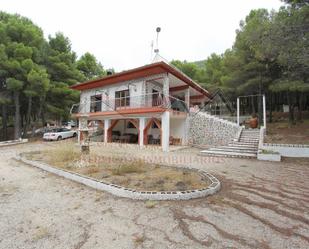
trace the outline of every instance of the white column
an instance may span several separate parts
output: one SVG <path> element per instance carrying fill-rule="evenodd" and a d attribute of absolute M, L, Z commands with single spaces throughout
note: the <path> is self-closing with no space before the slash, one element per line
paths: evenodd
<path fill-rule="evenodd" d="M 169 146 L 170 128 L 170 115 L 169 111 L 165 111 L 162 115 L 161 119 L 162 137 L 161 136 L 162 142 L 162 148 L 164 152 L 168 152 L 169 150 Z"/>
<path fill-rule="evenodd" d="M 240 122 L 240 101 L 238 96 L 237 101 L 237 123 L 239 126 Z"/>
<path fill-rule="evenodd" d="M 81 141 L 81 131 L 80 131 L 82 126 L 80 117 L 79 119 L 79 123 L 78 121 L 79 125 L 78 129 L 79 127 L 78 132 L 78 142 L 80 145 Z"/>
<path fill-rule="evenodd" d="M 108 130 L 110 126 L 111 122 L 111 120 L 109 119 L 105 119 L 104 122 L 104 143 L 107 143 L 108 135 Z"/>
<path fill-rule="evenodd" d="M 166 106 L 164 107 L 169 107 L 169 81 L 168 74 L 166 74 L 165 78 L 164 76 L 163 85 L 163 89 L 164 101 L 166 102 L 164 102 Z"/>
<path fill-rule="evenodd" d="M 190 108 L 190 88 L 189 88 L 185 90 L 185 102 L 189 111 Z"/>
<path fill-rule="evenodd" d="M 146 119 L 144 117 L 140 117 L 142 118 L 139 118 L 139 143 L 140 147 L 143 147 L 144 145 L 144 132 Z"/>
<path fill-rule="evenodd" d="M 263 96 L 263 115 L 264 127 L 266 130 L 266 99 L 264 94 Z"/>

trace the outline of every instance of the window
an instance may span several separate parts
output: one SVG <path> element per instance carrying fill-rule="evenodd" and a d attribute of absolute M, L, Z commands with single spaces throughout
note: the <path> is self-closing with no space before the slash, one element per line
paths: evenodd
<path fill-rule="evenodd" d="M 90 112 L 97 112 L 101 111 L 102 103 L 102 95 L 93 95 L 95 96 L 91 96 L 91 101 Z"/>
<path fill-rule="evenodd" d="M 115 94 L 115 107 L 118 108 L 116 107 L 121 107 L 130 106 L 130 99 L 129 90 L 125 90 L 121 91 L 116 91 Z"/>
<path fill-rule="evenodd" d="M 159 98 L 159 92 L 157 90 L 153 89 L 152 92 L 152 106 L 158 106 L 162 103 L 159 102 L 161 102 Z"/>

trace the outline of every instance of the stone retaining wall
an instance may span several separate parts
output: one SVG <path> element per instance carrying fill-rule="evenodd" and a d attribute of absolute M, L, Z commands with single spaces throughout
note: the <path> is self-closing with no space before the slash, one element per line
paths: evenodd
<path fill-rule="evenodd" d="M 239 135 L 242 127 L 232 122 L 218 118 L 217 117 L 201 112 L 196 113 L 190 116 L 189 141 L 189 143 L 193 145 L 226 145 L 237 137 L 238 133 Z"/>
<path fill-rule="evenodd" d="M 72 172 L 61 169 L 56 168 L 44 163 L 35 161 L 29 160 L 20 155 L 16 159 L 30 165 L 66 178 L 93 188 L 99 190 L 105 191 L 117 196 L 139 200 L 187 200 L 197 198 L 205 197 L 213 194 L 220 190 L 221 185 L 218 179 L 213 176 L 202 170 L 192 169 L 190 170 L 197 170 L 199 174 L 209 179 L 211 183 L 207 188 L 184 191 L 166 191 L 162 192 L 152 191 L 139 191 L 131 189 L 101 181 L 85 176 Z"/>

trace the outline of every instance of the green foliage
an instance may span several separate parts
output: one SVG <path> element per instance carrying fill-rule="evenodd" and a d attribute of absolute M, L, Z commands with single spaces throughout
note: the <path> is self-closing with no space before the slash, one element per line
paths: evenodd
<path fill-rule="evenodd" d="M 77 62 L 77 69 L 79 69 L 82 73 L 83 74 L 85 79 L 88 80 L 90 80 L 98 78 L 103 76 L 107 74 L 106 73 L 101 63 L 97 61 L 97 60 L 94 55 L 91 54 L 87 52 L 83 55 L 80 58 Z"/>
<path fill-rule="evenodd" d="M 290 6 L 280 8 L 278 12 L 273 11 L 269 12 L 265 9 L 252 10 L 246 18 L 240 22 L 240 26 L 236 33 L 236 39 L 232 48 L 227 50 L 223 55 L 213 54 L 204 61 L 199 61 L 195 63 L 173 61 L 174 65 L 211 91 L 215 89 L 220 88 L 232 96 L 251 94 L 275 92 L 308 92 L 309 60 L 308 54 L 309 40 L 309 5 L 302 1 L 285 1 Z"/>
<path fill-rule="evenodd" d="M 89 79 L 102 76 L 105 72 L 102 65 L 98 62 L 94 56 L 88 53 L 84 54 L 77 62 L 77 55 L 71 48 L 71 44 L 69 38 L 62 33 L 58 33 L 54 36 L 49 36 L 48 41 L 44 39 L 42 30 L 28 19 L 17 14 L 13 15 L 0 11 L 0 105 L 5 112 L 1 116 L 14 116 L 15 138 L 19 138 L 22 118 L 24 126 L 25 133 L 32 119 L 41 119 L 43 124 L 46 118 L 59 120 L 68 118 L 71 105 L 78 101 L 79 93 L 70 89 L 70 85 Z M 12 99 L 15 104 L 15 110 L 6 108 Z"/>

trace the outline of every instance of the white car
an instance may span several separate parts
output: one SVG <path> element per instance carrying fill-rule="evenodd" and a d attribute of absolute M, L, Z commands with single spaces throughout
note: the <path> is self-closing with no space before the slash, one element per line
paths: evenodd
<path fill-rule="evenodd" d="M 70 130 L 66 128 L 56 128 L 58 129 L 54 129 L 50 132 L 44 133 L 43 138 L 45 140 L 51 140 L 55 141 L 56 140 L 60 140 L 68 138 L 75 137 L 77 136 L 77 132 L 73 130 Z"/>

